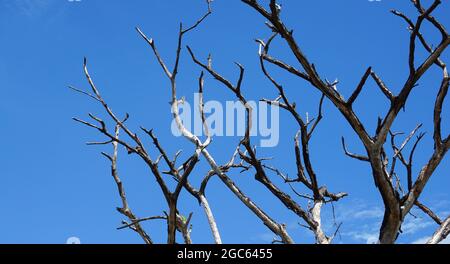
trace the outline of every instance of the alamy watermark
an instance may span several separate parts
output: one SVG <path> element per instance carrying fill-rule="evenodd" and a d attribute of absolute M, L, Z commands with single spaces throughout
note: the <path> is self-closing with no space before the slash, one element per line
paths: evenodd
<path fill-rule="evenodd" d="M 240 101 L 228 101 L 222 102 L 214 100 L 204 101 L 203 110 L 206 117 L 205 122 L 208 127 L 209 133 L 211 137 L 218 136 L 226 136 L 230 137 L 235 136 L 244 137 L 246 130 L 246 108 Z M 247 101 L 247 104 L 252 108 L 251 115 L 251 125 L 250 136 L 259 136 L 259 146 L 264 147 L 273 147 L 279 144 L 279 107 L 274 105 L 269 105 L 264 102 Z M 204 136 L 203 124 L 199 108 L 200 103 L 199 94 L 194 92 L 193 105 L 183 99 L 178 103 L 179 115 L 184 127 L 196 136 Z M 172 134 L 177 137 L 183 135 L 178 127 L 176 120 L 174 119 L 171 126 Z"/>

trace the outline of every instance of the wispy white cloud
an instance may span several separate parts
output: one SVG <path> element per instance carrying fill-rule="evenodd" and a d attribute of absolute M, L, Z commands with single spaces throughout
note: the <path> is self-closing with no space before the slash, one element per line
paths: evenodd
<path fill-rule="evenodd" d="M 438 213 L 437 214 L 443 219 L 444 219 L 450 216 L 450 211 L 442 211 Z"/>
<path fill-rule="evenodd" d="M 342 223 L 340 230 L 340 237 L 342 237 L 342 241 L 348 243 L 365 243 L 372 244 L 378 242 L 379 227 L 384 213 L 384 211 L 381 207 L 370 204 L 363 200 L 357 199 L 344 203 L 336 204 L 335 212 L 336 212 L 336 223 Z M 336 226 L 334 225 L 334 221 L 324 221 L 324 230 L 329 233 L 336 231 Z"/>
<path fill-rule="evenodd" d="M 447 237 L 447 238 L 440 242 L 442 243 L 439 244 L 450 244 L 450 236 Z"/>
<path fill-rule="evenodd" d="M 432 204 L 431 208 L 435 210 L 440 209 L 445 209 L 443 208 L 448 209 L 450 206 L 450 201 L 446 199 L 439 199 L 435 201 L 434 201 L 430 204 Z"/>
<path fill-rule="evenodd" d="M 374 207 L 374 208 L 362 210 L 358 211 L 353 213 L 352 217 L 355 218 L 361 219 L 374 218 L 379 218 L 383 216 L 384 212 L 382 209 L 378 207 Z"/>
<path fill-rule="evenodd" d="M 36 16 L 45 13 L 48 9 L 55 1 L 53 0 L 12 0 L 10 1 L 0 1 L 0 6 L 5 9 L 3 10 L 8 10 L 11 12 L 16 12 L 22 15 L 24 15 L 30 17 Z"/>
<path fill-rule="evenodd" d="M 358 219 L 367 219 L 382 218 L 384 212 L 381 207 L 377 206 L 370 205 L 363 201 L 358 200 L 344 206 L 338 206 L 336 212 L 337 210 L 337 220 L 342 221 L 350 221 Z"/>
<path fill-rule="evenodd" d="M 272 234 L 274 233 L 263 233 L 259 235 L 258 235 L 257 239 L 266 243 L 271 243 L 275 238 L 276 240 L 276 235 Z"/>
<path fill-rule="evenodd" d="M 368 244 L 374 244 L 378 242 L 378 233 L 374 232 L 366 232 L 362 231 L 360 232 L 352 231 L 350 232 L 342 233 L 343 236 L 347 236 L 352 238 L 352 239 L 356 241 L 361 242 Z"/>
<path fill-rule="evenodd" d="M 411 244 L 424 244 L 431 238 L 428 236 L 424 236 L 426 237 L 421 237 L 421 238 L 414 240 L 416 241 L 411 242 Z"/>
<path fill-rule="evenodd" d="M 344 236 L 346 236 L 358 242 L 361 242 L 369 244 L 377 243 L 379 234 L 379 222 L 372 222 L 361 226 L 362 227 L 353 226 L 354 230 L 347 232 L 341 234 Z M 434 222 L 426 220 L 422 218 L 416 217 L 418 218 L 409 218 L 404 222 L 402 226 L 402 230 L 404 235 L 413 235 L 417 233 L 434 225 Z M 422 244 L 426 242 L 429 238 L 429 236 L 417 239 L 410 243 L 417 244 Z"/>
<path fill-rule="evenodd" d="M 403 223 L 402 228 L 403 234 L 414 234 L 422 230 L 434 225 L 434 222 L 427 220 L 424 219 L 420 217 L 415 218 L 409 217 L 411 218 L 407 218 L 405 222 Z"/>
<path fill-rule="evenodd" d="M 413 244 L 426 244 L 426 243 L 430 238 L 430 236 L 425 236 L 427 237 L 423 237 L 416 240 L 411 243 Z M 439 244 L 450 244 L 450 237 L 449 235 L 446 239 L 442 240 Z"/>
<path fill-rule="evenodd" d="M 342 206 L 338 209 L 337 222 L 344 222 L 344 226 L 341 230 L 341 235 L 346 237 L 359 243 L 378 243 L 379 229 L 384 213 L 384 208 L 377 206 L 372 206 L 363 201 L 358 201 L 349 205 Z M 414 215 L 418 215 L 421 217 L 407 217 L 402 226 L 402 234 L 411 236 L 420 235 L 420 232 L 426 231 L 435 225 L 435 223 L 425 215 L 419 211 Z M 412 243 L 421 243 L 429 237 L 423 237 L 422 238 L 418 238 Z"/>
<path fill-rule="evenodd" d="M 361 221 L 351 224 L 347 230 L 342 230 L 341 236 L 346 237 L 351 241 L 358 243 L 374 244 L 378 242 L 379 234 L 379 221 L 367 221 L 364 223 L 360 223 Z"/>
<path fill-rule="evenodd" d="M 342 242 L 347 243 L 363 243 L 372 244 L 378 242 L 380 228 L 384 213 L 384 209 L 380 206 L 371 204 L 363 200 L 356 199 L 348 202 L 335 205 L 336 223 L 342 223 L 339 234 L 334 243 Z M 417 217 L 408 216 L 402 225 L 402 231 L 401 238 L 398 243 L 411 243 L 422 244 L 426 242 L 434 231 L 437 226 L 428 216 L 418 209 L 411 212 Z M 330 211 L 328 214 L 323 220 L 323 225 L 324 231 L 328 234 L 333 234 L 336 230 L 335 221 L 332 219 Z M 300 227 L 297 222 L 292 222 L 288 227 L 288 231 L 297 232 Z M 449 212 L 436 210 L 437 214 L 448 216 Z M 441 207 L 448 203 L 444 201 L 440 201 L 437 205 Z M 443 242 L 444 243 L 450 243 L 450 237 Z M 305 228 L 305 234 L 310 234 Z"/>

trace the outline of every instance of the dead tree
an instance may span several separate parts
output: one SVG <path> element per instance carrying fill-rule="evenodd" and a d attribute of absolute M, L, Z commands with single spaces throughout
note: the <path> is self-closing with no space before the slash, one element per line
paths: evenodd
<path fill-rule="evenodd" d="M 439 58 L 450 43 L 450 38 L 443 25 L 432 16 L 432 12 L 442 3 L 438 0 L 434 1 L 429 8 L 424 8 L 419 0 L 411 1 L 418 11 L 419 15 L 415 22 L 399 11 L 393 10 L 392 13 L 402 18 L 408 24 L 410 31 L 409 57 L 408 61 L 409 75 L 398 95 L 394 95 L 378 75 L 369 66 L 357 87 L 347 100 L 319 75 L 317 67 L 308 60 L 293 35 L 293 31 L 289 30 L 280 17 L 280 9 L 275 0 L 270 1 L 268 10 L 262 6 L 255 0 L 242 0 L 268 20 L 269 27 L 283 38 L 288 45 L 294 56 L 304 71 L 300 71 L 289 65 L 268 55 L 263 54 L 263 59 L 285 70 L 306 81 L 326 96 L 341 113 L 353 129 L 366 150 L 366 155 L 353 155 L 345 151 L 347 155 L 369 163 L 372 169 L 372 175 L 383 200 L 385 208 L 384 218 L 380 230 L 379 243 L 394 243 L 399 233 L 402 222 L 413 206 L 418 204 L 418 199 L 430 177 L 444 157 L 450 146 L 450 137 L 443 138 L 441 134 L 441 113 L 444 100 L 448 90 L 449 80 L 446 64 Z M 399 148 L 392 139 L 392 145 L 395 153 L 390 162 L 392 168 L 388 169 L 389 160 L 385 153 L 385 145 L 392 126 L 400 111 L 405 105 L 411 93 L 421 78 L 430 68 L 434 64 L 441 68 L 443 73 L 442 82 L 436 97 L 433 120 L 434 120 L 434 153 L 413 182 L 413 175 L 408 175 L 408 185 L 407 194 L 400 196 L 399 187 L 395 185 L 395 163 L 398 158 L 411 174 L 412 159 L 415 148 L 411 151 L 408 162 L 404 159 L 401 151 L 415 132 L 415 130 Z M 376 83 L 389 102 L 390 107 L 385 117 L 379 119 L 376 134 L 371 137 L 354 111 L 352 106 L 363 88 L 365 83 L 370 76 Z M 426 21 L 430 22 L 442 35 L 441 41 L 434 50 L 420 31 L 422 24 Z M 429 53 L 428 57 L 416 68 L 416 45 L 417 39 Z M 415 145 L 419 142 L 423 135 L 417 138 Z"/>
<path fill-rule="evenodd" d="M 243 173 L 253 172 L 256 180 L 287 209 L 295 214 L 314 235 L 316 243 L 325 244 L 331 243 L 340 225 L 334 234 L 325 234 L 322 225 L 321 209 L 324 204 L 337 201 L 346 196 L 345 192 L 333 193 L 320 181 L 310 157 L 310 140 L 323 117 L 322 104 L 328 100 L 338 109 L 356 134 L 367 152 L 362 155 L 349 152 L 342 137 L 342 145 L 346 155 L 370 164 L 375 185 L 383 200 L 385 211 L 379 234 L 379 243 L 394 243 L 401 231 L 402 222 L 415 205 L 430 216 L 440 226 L 428 243 L 438 243 L 448 235 L 450 228 L 450 219 L 442 220 L 419 200 L 422 191 L 450 147 L 450 136 L 443 138 L 441 130 L 441 111 L 450 85 L 446 64 L 439 58 L 450 43 L 450 38 L 444 27 L 432 14 L 442 1 L 436 0 L 426 9 L 419 0 L 411 1 L 419 15 L 415 21 L 398 11 L 392 10 L 393 14 L 403 19 L 408 25 L 410 32 L 409 57 L 408 61 L 409 75 L 399 93 L 395 95 L 372 68 L 368 67 L 354 91 L 347 100 L 335 88 L 337 82 L 331 83 L 321 76 L 317 66 L 309 61 L 289 28 L 282 20 L 280 6 L 275 0 L 271 0 L 268 7 L 264 7 L 256 0 L 241 0 L 264 18 L 272 34 L 266 41 L 257 39 L 260 46 L 259 59 L 261 71 L 280 96 L 274 99 L 260 98 L 263 102 L 280 107 L 289 113 L 298 126 L 293 145 L 297 171 L 297 178 L 289 178 L 280 169 L 267 164 L 267 159 L 258 155 L 250 137 L 253 110 L 244 94 L 243 80 L 245 76 L 245 67 L 237 63 L 238 77 L 235 83 L 212 68 L 211 57 L 205 62 L 198 58 L 188 45 L 187 51 L 195 64 L 202 70 L 198 79 L 200 108 L 203 129 L 208 138 L 204 141 L 184 126 L 179 113 L 179 106 L 185 102 L 177 97 L 177 76 L 180 66 L 180 57 L 183 50 L 183 36 L 197 28 L 211 13 L 211 0 L 207 0 L 207 12 L 190 27 L 180 25 L 174 63 L 171 71 L 165 59 L 160 54 L 154 40 L 146 36 L 140 28 L 135 29 L 149 46 L 169 83 L 171 99 L 171 111 L 178 128 L 186 139 L 193 144 L 195 150 L 188 159 L 181 163 L 176 159 L 180 156 L 180 151 L 171 159 L 152 131 L 141 127 L 143 134 L 150 137 L 160 155 L 154 160 L 148 153 L 138 134 L 126 125 L 128 114 L 122 119 L 117 116 L 101 96 L 88 71 L 85 58 L 84 71 L 92 92 L 70 87 L 76 91 L 88 96 L 101 104 L 115 126 L 111 132 L 105 122 L 93 114 L 88 115 L 94 121 L 75 120 L 98 131 L 106 137 L 106 141 L 87 143 L 91 145 L 108 144 L 113 145 L 113 154 L 102 153 L 111 161 L 111 173 L 117 185 L 122 204 L 118 211 L 129 219 L 119 229 L 129 228 L 137 232 L 146 244 L 153 241 L 140 224 L 144 221 L 160 219 L 167 221 L 167 243 L 176 243 L 176 232 L 181 232 L 185 243 L 191 243 L 190 234 L 191 230 L 190 223 L 192 212 L 186 219 L 178 207 L 179 192 L 186 190 L 204 209 L 215 243 L 222 243 L 220 233 L 205 193 L 210 179 L 217 176 L 230 191 L 270 230 L 279 237 L 273 242 L 294 243 L 285 226 L 270 216 L 235 184 L 230 175 L 238 168 Z M 204 72 L 210 75 L 232 93 L 245 108 L 246 112 L 245 136 L 239 141 L 228 163 L 219 165 L 207 148 L 212 142 L 203 108 Z M 433 120 L 434 152 L 417 176 L 412 171 L 414 153 L 425 134 L 420 132 L 420 124 L 399 145 L 395 140 L 401 133 L 393 132 L 391 128 L 420 79 L 434 65 L 442 69 L 443 76 L 435 101 Z M 132 212 L 125 195 L 125 191 L 117 170 L 118 147 L 140 157 L 152 173 L 161 190 L 168 209 L 163 215 L 139 218 Z M 313 120 L 305 119 L 298 113 L 295 102 L 291 100 L 280 83 L 269 73 L 266 63 L 275 66 L 305 81 L 322 95 L 318 105 L 317 117 Z M 373 79 L 388 101 L 390 107 L 385 117 L 379 119 L 375 135 L 370 135 L 354 110 L 353 105 L 369 78 Z M 293 66 L 269 54 L 271 43 L 277 37 L 281 37 L 287 44 L 299 67 Z M 198 188 L 191 185 L 189 178 L 202 156 L 211 168 Z M 424 21 L 432 24 L 441 34 L 442 40 L 434 49 L 420 31 Z M 416 67 L 416 42 L 421 44 L 429 54 L 427 58 Z M 289 195 L 271 180 L 273 176 L 282 178 L 296 196 Z M 406 179 L 407 187 L 403 187 L 397 164 L 404 166 L 407 172 Z M 166 174 L 177 182 L 175 190 L 171 191 L 167 186 Z M 312 194 L 300 194 L 294 187 L 295 183 L 304 186 Z M 306 199 L 311 206 L 306 208 L 300 204 L 299 199 Z M 404 153 L 405 145 L 413 144 L 410 153 Z M 386 148 L 391 148 L 394 153 L 390 158 L 387 154 Z M 126 139 L 119 137 L 120 130 L 126 134 Z M 160 165 L 163 160 L 165 167 L 163 171 Z"/>

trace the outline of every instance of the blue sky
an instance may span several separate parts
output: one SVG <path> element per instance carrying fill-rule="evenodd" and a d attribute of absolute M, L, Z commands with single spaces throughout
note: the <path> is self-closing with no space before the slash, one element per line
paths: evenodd
<path fill-rule="evenodd" d="M 186 156 L 193 150 L 184 138 L 173 138 L 170 131 L 169 85 L 149 48 L 133 29 L 138 26 L 155 40 L 163 57 L 172 65 L 179 22 L 192 23 L 205 11 L 204 0 L 181 1 L 143 0 L 83 0 L 76 2 L 61 0 L 0 0 L 0 85 L 2 100 L 0 104 L 2 147 L 0 154 L 2 217 L 0 227 L 0 243 L 65 243 L 69 237 L 78 236 L 82 243 L 141 243 L 140 238 L 131 231 L 116 230 L 123 218 L 114 210 L 120 203 L 110 172 L 109 164 L 99 153 L 111 148 L 88 147 L 83 142 L 102 139 L 101 135 L 72 121 L 72 116 L 85 117 L 88 111 L 104 117 L 104 113 L 94 102 L 67 89 L 67 85 L 88 88 L 82 72 L 83 56 L 89 59 L 91 73 L 105 98 L 117 113 L 131 113 L 130 127 L 137 131 L 140 125 L 153 129 L 170 154 L 182 148 Z M 348 97 L 367 67 L 371 65 L 394 92 L 398 92 L 407 75 L 407 56 L 408 34 L 405 23 L 388 12 L 392 7 L 415 17 L 415 12 L 408 1 L 385 0 L 374 2 L 363 0 L 329 1 L 291 1 L 283 0 L 283 16 L 303 48 L 322 74 L 330 80 L 340 79 L 338 89 Z M 381 200 L 374 186 L 368 165 L 348 158 L 344 155 L 340 146 L 340 137 L 345 136 L 352 151 L 362 152 L 363 148 L 350 128 L 328 101 L 324 103 L 324 118 L 311 143 L 311 154 L 320 182 L 336 192 L 345 191 L 350 195 L 335 205 L 337 220 L 344 223 L 336 243 L 372 243 L 383 215 Z M 185 39 L 201 59 L 211 52 L 216 69 L 231 79 L 238 78 L 233 61 L 239 61 L 247 68 L 242 92 L 250 99 L 276 98 L 275 90 L 260 72 L 255 38 L 266 38 L 270 35 L 260 16 L 239 1 L 215 0 L 213 4 L 213 15 Z M 225 243 L 268 243 L 274 236 L 215 178 L 207 193 Z M 409 132 L 420 122 L 427 134 L 417 153 L 414 169 L 416 173 L 432 153 L 432 109 L 441 73 L 434 67 L 420 82 L 420 86 L 413 92 L 405 113 L 400 113 L 393 130 Z M 153 177 L 138 158 L 121 153 L 119 167 L 132 208 L 141 217 L 161 214 L 166 208 Z M 229 173 L 243 190 L 275 219 L 288 225 L 288 230 L 296 242 L 310 244 L 313 240 L 311 234 L 298 225 L 299 219 L 286 209 L 253 179 L 253 173 Z M 442 162 L 420 199 L 443 217 L 450 215 L 450 164 L 448 156 Z M 292 140 L 297 128 L 288 114 L 281 113 L 280 143 L 276 148 L 260 149 L 259 154 L 276 157 L 270 163 L 277 166 L 290 175 L 296 175 Z M 286 88 L 288 95 L 296 101 L 300 112 L 315 114 L 320 95 L 305 83 L 275 69 L 273 74 Z M 369 83 L 356 102 L 356 110 L 369 131 L 374 131 L 377 116 L 385 113 L 388 105 L 373 83 Z M 407 217 L 399 243 L 421 242 L 438 227 L 420 212 L 413 211 L 417 218 Z M 195 243 L 211 243 L 212 239 L 200 206 L 183 192 L 180 210 L 185 213 L 194 212 L 192 237 Z M 192 102 L 200 69 L 187 57 L 184 49 L 181 63 L 178 92 Z M 222 138 L 214 140 L 209 150 L 220 164 L 228 161 L 240 138 Z M 234 100 L 233 95 L 208 76 L 205 85 L 205 100 Z M 161 221 L 144 224 L 156 242 L 165 242 L 165 227 Z M 294 64 L 283 41 L 275 40 L 271 53 Z M 446 2 L 434 13 L 448 29 L 450 5 Z M 450 133 L 450 106 L 447 99 L 443 112 L 443 132 Z M 197 185 L 208 169 L 203 161 L 190 180 Z M 332 233 L 331 206 L 324 209 L 324 226 Z M 435 44 L 440 34 L 427 26 L 425 32 Z M 281 181 L 272 175 L 274 182 L 281 185 Z M 449 62 L 448 52 L 441 58 Z M 426 55 L 421 49 L 419 59 Z"/>

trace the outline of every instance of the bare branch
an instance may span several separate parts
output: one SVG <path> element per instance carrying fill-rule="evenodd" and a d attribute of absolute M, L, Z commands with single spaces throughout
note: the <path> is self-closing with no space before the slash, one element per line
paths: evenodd
<path fill-rule="evenodd" d="M 357 159 L 363 161 L 369 161 L 369 159 L 368 157 L 356 154 L 350 153 L 347 149 L 346 144 L 345 146 L 345 141 L 344 137 L 341 137 L 341 140 L 342 146 L 346 155 L 352 158 Z"/>
<path fill-rule="evenodd" d="M 441 219 L 429 208 L 423 204 L 421 203 L 417 200 L 415 203 L 415 205 L 419 208 L 425 213 L 431 217 L 438 225 L 441 225 L 443 223 Z"/>
<path fill-rule="evenodd" d="M 154 216 L 150 217 L 142 218 L 131 221 L 131 223 L 127 223 L 117 228 L 117 230 L 125 229 L 126 228 L 133 227 L 137 224 L 143 222 L 152 220 L 156 220 L 160 219 L 165 220 L 168 218 L 165 216 Z"/>
<path fill-rule="evenodd" d="M 446 218 L 441 225 L 436 231 L 427 243 L 428 244 L 437 244 L 446 238 L 450 233 L 450 217 Z"/>
<path fill-rule="evenodd" d="M 370 66 L 366 71 L 357 87 L 350 97 L 347 102 L 347 104 L 351 106 L 353 103 L 357 98 L 365 84 L 369 76 L 372 72 L 372 68 Z"/>
<path fill-rule="evenodd" d="M 129 218 L 132 224 L 128 225 L 133 226 L 135 231 L 139 234 L 146 244 L 151 244 L 153 243 L 151 239 L 141 226 L 135 215 L 132 212 L 130 208 L 128 203 L 123 185 L 121 180 L 118 174 L 117 167 L 118 145 L 117 140 L 112 142 L 113 148 L 113 155 L 108 157 L 108 156 L 104 154 L 106 156 L 110 159 L 111 163 L 111 173 L 117 186 L 118 190 L 122 203 L 122 207 L 117 209 L 120 213 Z M 115 138 L 118 139 L 119 137 L 120 126 L 116 124 L 115 131 Z"/>
<path fill-rule="evenodd" d="M 375 72 L 371 71 L 370 75 L 375 81 L 380 89 L 387 98 L 393 103 L 394 97 L 392 93 L 384 83 L 381 79 Z"/>
<path fill-rule="evenodd" d="M 412 21 L 412 20 L 402 13 L 396 10 L 391 10 L 391 12 L 395 15 L 400 17 L 404 19 L 407 23 L 410 31 L 413 32 L 415 27 L 415 25 Z M 417 36 L 425 49 L 430 53 L 434 52 L 433 51 L 432 47 L 428 44 L 423 35 L 418 31 L 417 32 Z M 445 65 L 441 60 L 440 58 L 437 58 L 436 62 L 435 62 L 438 66 L 442 68 L 446 66 Z"/>

